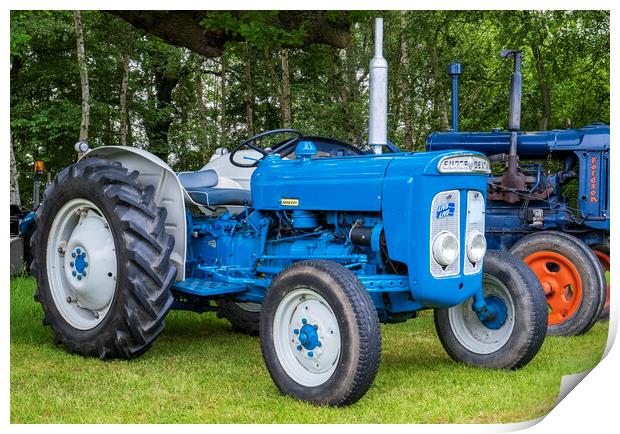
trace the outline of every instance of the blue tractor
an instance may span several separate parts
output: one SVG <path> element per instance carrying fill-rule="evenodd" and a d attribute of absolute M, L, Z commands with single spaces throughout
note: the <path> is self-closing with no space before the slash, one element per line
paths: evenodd
<path fill-rule="evenodd" d="M 372 384 L 379 366 L 381 347 L 380 322 L 398 322 L 412 318 L 422 309 L 434 309 L 435 326 L 442 344 L 453 360 L 481 367 L 515 369 L 525 365 L 538 353 L 547 332 L 546 305 L 541 286 L 524 263 L 504 251 L 487 251 L 484 233 L 486 186 L 490 163 L 484 155 L 472 152 L 380 153 L 386 144 L 386 67 L 379 43 L 371 68 L 372 94 L 369 141 L 375 152 L 362 153 L 337 140 L 304 136 L 293 130 L 269 131 L 250 138 L 222 157 L 242 171 L 252 170 L 248 189 L 213 168 L 175 174 L 166 163 L 142 149 L 108 145 L 88 151 L 77 163 L 63 170 L 47 190 L 45 202 L 37 211 L 32 272 L 39 283 L 35 298 L 43 306 L 44 322 L 54 330 L 55 340 L 72 353 L 103 358 L 133 358 L 147 351 L 164 328 L 164 319 L 170 309 L 219 312 L 245 331 L 258 330 L 264 362 L 277 387 L 284 393 L 312 403 L 337 406 L 350 404 L 361 398 Z M 270 147 L 260 146 L 261 140 L 278 135 L 285 138 Z M 376 35 L 381 37 L 382 21 L 377 21 Z"/>
<path fill-rule="evenodd" d="M 610 187 L 609 166 L 610 130 L 608 125 L 596 124 L 580 128 L 546 131 L 520 132 L 521 92 L 521 68 L 522 52 L 515 50 L 502 51 L 502 56 L 515 58 L 511 84 L 508 132 L 497 129 L 487 132 L 458 132 L 458 77 L 461 72 L 461 64 L 451 64 L 447 71 L 452 77 L 452 131 L 432 133 L 427 140 L 427 151 L 462 149 L 484 153 L 494 163 L 501 163 L 498 171 L 489 177 L 487 189 L 486 236 L 491 248 L 509 251 L 522 259 L 535 272 L 541 283 L 547 299 L 549 314 L 549 333 L 560 335 L 573 335 L 585 333 L 601 317 L 609 314 L 609 290 L 605 274 L 609 271 Z M 573 191 L 564 191 L 571 182 Z M 577 196 L 573 204 L 570 196 Z"/>

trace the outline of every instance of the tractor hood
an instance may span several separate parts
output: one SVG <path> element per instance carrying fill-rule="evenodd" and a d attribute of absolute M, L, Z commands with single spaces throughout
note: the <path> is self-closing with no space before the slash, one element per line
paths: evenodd
<path fill-rule="evenodd" d="M 462 151 L 390 154 L 299 160 L 283 160 L 278 156 L 269 156 L 262 160 L 251 179 L 253 207 L 259 210 L 295 210 L 381 213 L 389 257 L 407 265 L 411 289 L 416 299 L 428 306 L 443 307 L 455 305 L 469 297 L 480 287 L 480 275 L 477 271 L 463 274 L 465 251 L 465 242 L 460 243 L 460 261 L 454 274 L 439 277 L 443 280 L 442 290 L 437 292 L 436 279 L 429 268 L 431 239 L 436 235 L 432 229 L 450 221 L 456 222 L 453 230 L 466 235 L 469 192 L 475 192 L 485 198 L 488 173 L 488 160 L 480 154 Z M 468 161 L 485 162 L 484 170 Z M 446 161 L 457 163 L 444 168 Z"/>
<path fill-rule="evenodd" d="M 443 157 L 451 156 L 474 155 L 470 152 L 452 151 L 446 152 L 407 153 L 353 156 L 332 158 L 316 158 L 304 160 L 285 160 L 276 155 L 271 155 L 262 160 L 252 176 L 251 184 L 253 207 L 262 210 L 291 209 L 325 211 L 381 211 L 384 207 L 386 175 L 390 178 L 389 183 L 390 194 L 403 195 L 410 191 L 418 195 L 424 194 L 419 188 L 427 183 L 418 178 L 429 176 L 435 178 L 431 183 L 441 191 L 444 177 L 454 187 L 454 177 L 469 179 L 472 174 L 443 174 L 438 171 L 438 164 Z M 485 180 L 480 181 L 482 191 Z M 477 179 L 484 178 L 478 175 L 472 176 Z M 393 171 L 388 170 L 393 165 Z"/>

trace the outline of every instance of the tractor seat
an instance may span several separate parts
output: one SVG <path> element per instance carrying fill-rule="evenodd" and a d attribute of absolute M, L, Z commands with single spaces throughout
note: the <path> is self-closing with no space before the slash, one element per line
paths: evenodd
<path fill-rule="evenodd" d="M 218 175 L 214 170 L 209 169 L 193 172 L 181 172 L 177 174 L 178 179 L 193 201 L 201 205 L 209 206 L 232 205 L 251 205 L 252 201 L 251 192 L 243 189 L 227 188 L 218 188 L 214 187 L 218 184 Z"/>

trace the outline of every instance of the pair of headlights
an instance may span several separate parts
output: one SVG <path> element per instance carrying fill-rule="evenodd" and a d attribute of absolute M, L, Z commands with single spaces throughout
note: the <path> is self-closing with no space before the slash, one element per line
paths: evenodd
<path fill-rule="evenodd" d="M 448 231 L 442 231 L 434 239 L 432 245 L 432 253 L 435 261 L 444 267 L 451 265 L 458 257 L 459 249 L 459 242 L 456 236 L 452 233 Z M 487 245 L 484 235 L 478 231 L 474 230 L 469 235 L 467 239 L 466 252 L 468 259 L 474 264 L 480 262 L 483 258 L 486 252 Z"/>

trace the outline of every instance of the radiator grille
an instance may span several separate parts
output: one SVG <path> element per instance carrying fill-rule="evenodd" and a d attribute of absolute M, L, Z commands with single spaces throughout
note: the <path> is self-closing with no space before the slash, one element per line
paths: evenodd
<path fill-rule="evenodd" d="M 438 193 L 433 199 L 431 207 L 430 225 L 431 229 L 430 238 L 430 268 L 431 274 L 435 277 L 445 277 L 459 274 L 460 270 L 460 248 L 461 244 L 460 235 L 460 193 L 457 189 Z M 444 267 L 436 262 L 432 254 L 432 244 L 435 237 L 442 231 L 448 231 L 455 235 L 459 242 L 459 254 L 456 260 L 448 267 Z"/>
<path fill-rule="evenodd" d="M 469 234 L 473 231 L 477 231 L 484 235 L 485 233 L 485 203 L 483 194 L 476 191 L 468 191 L 467 202 L 466 235 L 465 240 L 466 243 L 469 238 Z M 483 261 L 473 264 L 465 254 L 464 263 L 464 274 L 475 274 L 482 270 Z"/>

